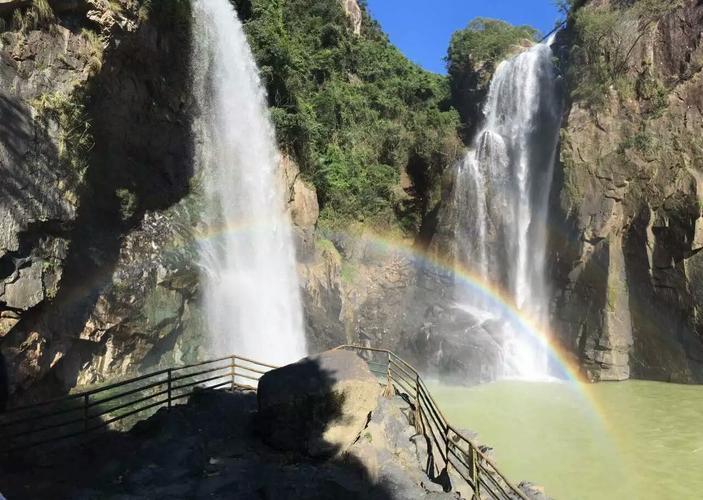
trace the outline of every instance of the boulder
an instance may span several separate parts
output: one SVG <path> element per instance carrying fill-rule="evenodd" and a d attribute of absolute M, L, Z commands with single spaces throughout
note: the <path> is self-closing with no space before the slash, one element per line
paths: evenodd
<path fill-rule="evenodd" d="M 376 377 L 370 372 L 366 363 L 354 353 L 346 351 L 329 351 L 305 358 L 296 363 L 268 372 L 260 379 L 258 389 L 258 425 L 262 438 L 270 445 L 277 449 L 300 452 L 313 457 L 328 457 L 341 454 L 355 442 L 368 423 L 370 414 L 377 406 L 382 390 Z"/>

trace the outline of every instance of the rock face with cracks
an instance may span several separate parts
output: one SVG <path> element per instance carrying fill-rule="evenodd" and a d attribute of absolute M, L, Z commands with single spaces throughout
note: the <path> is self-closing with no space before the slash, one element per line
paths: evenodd
<path fill-rule="evenodd" d="M 703 291 L 701 286 L 703 217 L 702 205 L 703 91 L 703 4 L 696 0 L 683 0 L 676 2 L 658 2 L 659 12 L 641 11 L 641 2 L 583 1 L 578 14 L 580 19 L 605 19 L 614 16 L 621 20 L 602 42 L 597 60 L 612 60 L 618 49 L 609 39 L 628 40 L 628 52 L 617 71 L 614 84 L 603 86 L 600 104 L 571 93 L 561 132 L 560 165 L 556 170 L 550 226 L 552 279 L 554 286 L 553 327 L 566 350 L 574 352 L 589 380 L 602 381 L 638 378 L 686 383 L 703 382 Z M 575 76 L 570 86 L 583 85 L 593 60 L 573 56 L 566 65 Z M 578 31 L 578 23 L 566 31 L 561 42 L 572 55 L 579 38 L 589 37 L 589 30 Z"/>

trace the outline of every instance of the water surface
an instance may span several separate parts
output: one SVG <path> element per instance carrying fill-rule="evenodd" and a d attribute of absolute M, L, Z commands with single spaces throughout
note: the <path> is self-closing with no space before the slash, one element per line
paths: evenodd
<path fill-rule="evenodd" d="M 479 432 L 479 441 L 494 447 L 497 464 L 515 481 L 526 479 L 544 486 L 547 494 L 559 500 L 576 499 L 628 499 L 650 500 L 703 498 L 703 386 L 688 386 L 639 381 L 586 385 L 540 382 L 502 381 L 471 388 L 433 385 L 432 392 L 443 411 L 452 424 Z"/>

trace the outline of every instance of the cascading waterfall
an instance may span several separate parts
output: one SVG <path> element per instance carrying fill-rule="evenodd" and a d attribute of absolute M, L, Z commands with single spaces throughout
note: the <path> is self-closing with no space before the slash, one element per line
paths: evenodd
<path fill-rule="evenodd" d="M 195 126 L 198 138 L 197 159 L 206 197 L 206 238 L 202 238 L 199 251 L 203 274 L 203 291 L 210 335 L 209 355 L 239 354 L 275 364 L 282 364 L 297 360 L 306 353 L 302 322 L 302 311 L 295 265 L 295 254 L 289 218 L 285 211 L 282 177 L 279 173 L 280 159 L 261 81 L 241 24 L 229 0 L 196 0 L 194 4 L 194 88 L 200 114 Z"/>
<path fill-rule="evenodd" d="M 484 109 L 485 121 L 459 169 L 455 202 L 460 218 L 457 236 L 460 257 L 483 281 L 495 284 L 511 295 L 515 306 L 542 329 L 548 324 L 548 291 L 545 278 L 546 213 L 560 125 L 561 103 L 551 51 L 552 36 L 547 42 L 539 44 L 499 64 L 492 79 Z M 502 341 L 504 365 L 502 374 L 507 377 L 542 378 L 548 374 L 546 349 L 515 325 L 506 320 Z M 501 306 L 474 292 L 466 290 L 459 292 L 457 299 L 465 310 L 473 311 L 476 317 L 502 318 Z"/>

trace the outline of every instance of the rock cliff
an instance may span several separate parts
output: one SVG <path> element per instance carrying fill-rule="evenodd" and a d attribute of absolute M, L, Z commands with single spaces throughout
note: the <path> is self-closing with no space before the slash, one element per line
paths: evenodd
<path fill-rule="evenodd" d="M 591 1 L 575 11 L 560 42 L 570 92 L 561 138 L 561 169 L 555 186 L 551 238 L 555 296 L 554 303 L 555 327 L 562 342 L 578 356 L 588 377 L 594 380 L 622 380 L 630 377 L 686 382 L 703 382 L 702 268 L 703 226 L 701 211 L 703 152 L 703 4 L 694 0 L 663 2 L 646 0 L 624 6 L 612 1 Z"/>
<path fill-rule="evenodd" d="M 189 193 L 192 169 L 189 109 L 189 9 L 187 1 L 153 2 L 91 0 L 70 2 L 42 0 L 3 5 L 3 32 L 0 36 L 0 176 L 0 212 L 0 338 L 10 366 L 12 389 L 16 396 L 38 384 L 43 392 L 64 391 L 78 383 L 94 382 L 158 363 L 163 354 L 188 355 L 188 349 L 173 349 L 185 341 L 181 333 L 196 331 L 193 296 L 197 280 L 189 240 L 183 228 L 192 227 L 191 214 L 194 209 L 184 197 Z"/>

